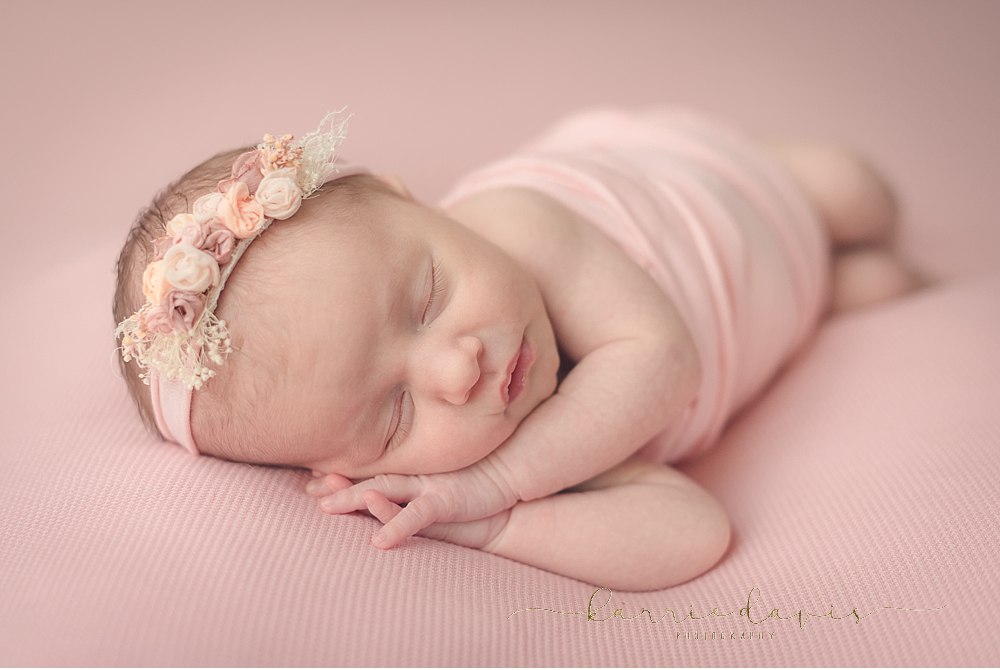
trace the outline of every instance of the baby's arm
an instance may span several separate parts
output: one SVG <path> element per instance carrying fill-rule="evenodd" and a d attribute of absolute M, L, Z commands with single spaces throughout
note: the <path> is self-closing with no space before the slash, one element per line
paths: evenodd
<path fill-rule="evenodd" d="M 680 415 L 694 397 L 700 384 L 700 364 L 692 338 L 671 301 L 656 283 L 605 235 L 566 212 L 562 214 L 548 201 L 528 190 L 518 196 L 516 211 L 503 211 L 512 199 L 501 190 L 485 193 L 469 212 L 457 207 L 458 215 L 473 219 L 469 224 L 505 249 L 533 274 L 540 288 L 562 349 L 577 363 L 555 393 L 523 421 L 511 437 L 484 460 L 483 469 L 493 470 L 521 501 L 535 500 L 591 478 L 628 458 Z"/>
<path fill-rule="evenodd" d="M 695 482 L 670 467 L 630 459 L 611 470 L 560 494 L 517 504 L 492 518 L 471 522 L 436 524 L 422 531 L 422 535 L 480 549 L 605 588 L 632 591 L 658 590 L 682 583 L 705 572 L 717 562 L 728 546 L 730 531 L 726 515 L 720 505 Z M 366 495 L 369 510 L 385 524 L 401 510 L 374 490 Z"/>
<path fill-rule="evenodd" d="M 468 212 L 458 205 L 452 213 L 511 254 L 536 279 L 563 351 L 577 363 L 556 392 L 523 420 L 511 437 L 486 457 L 462 470 L 434 475 L 380 475 L 324 499 L 320 507 L 332 514 L 366 508 L 361 495 L 373 487 L 394 501 L 410 501 L 406 509 L 386 527 L 384 546 L 391 546 L 435 522 L 476 520 L 496 514 L 520 501 L 534 501 L 590 479 L 624 461 L 665 428 L 693 401 L 700 385 L 699 357 L 687 328 L 666 294 L 606 236 L 544 200 L 532 201 L 533 191 L 526 197 L 512 198 L 504 190 L 483 193 Z"/>

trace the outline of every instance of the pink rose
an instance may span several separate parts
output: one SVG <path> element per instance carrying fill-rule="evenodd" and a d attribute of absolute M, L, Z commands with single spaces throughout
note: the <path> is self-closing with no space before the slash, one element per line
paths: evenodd
<path fill-rule="evenodd" d="M 164 275 L 171 286 L 176 289 L 196 293 L 200 293 L 217 284 L 220 279 L 220 273 L 219 266 L 212 255 L 185 243 L 173 245 L 163 258 L 164 270 Z"/>
<path fill-rule="evenodd" d="M 172 291 L 167 295 L 165 308 L 168 312 L 171 325 L 174 330 L 190 330 L 201 315 L 205 306 L 206 300 L 204 294 L 185 291 Z"/>
<path fill-rule="evenodd" d="M 194 203 L 192 210 L 193 215 L 196 220 L 200 222 L 205 222 L 215 218 L 219 205 L 224 198 L 223 192 L 212 192 L 198 198 Z"/>
<path fill-rule="evenodd" d="M 171 288 L 165 277 L 165 266 L 164 261 L 159 260 L 148 264 L 143 276 L 143 293 L 147 300 L 154 305 L 162 303 L 164 297 Z"/>
<path fill-rule="evenodd" d="M 265 219 L 261 205 L 250 196 L 247 184 L 241 181 L 235 181 L 228 189 L 219 203 L 216 215 L 226 227 L 232 231 L 237 238 L 244 239 L 252 236 L 258 232 L 264 223 Z"/>
<path fill-rule="evenodd" d="M 261 206 L 265 216 L 275 219 L 286 219 L 292 216 L 300 207 L 302 200 L 302 191 L 296 181 L 296 170 L 292 168 L 283 168 L 269 173 L 263 177 L 255 194 L 255 199 Z"/>
<path fill-rule="evenodd" d="M 144 329 L 148 332 L 153 332 L 168 333 L 173 331 L 173 326 L 171 322 L 169 309 L 165 305 L 157 304 L 147 309 L 144 314 Z"/>
<path fill-rule="evenodd" d="M 219 189 L 221 193 L 227 191 L 233 181 L 237 180 L 245 182 L 250 193 L 254 193 L 257 189 L 262 179 L 260 154 L 256 149 L 242 154 L 236 160 L 233 165 L 230 179 L 219 183 L 221 187 L 224 183 L 224 187 Z"/>
<path fill-rule="evenodd" d="M 207 232 L 202 249 L 213 256 L 218 264 L 222 266 L 229 262 L 235 245 L 235 238 L 232 232 L 217 220 L 213 220 L 208 223 L 207 228 Z"/>

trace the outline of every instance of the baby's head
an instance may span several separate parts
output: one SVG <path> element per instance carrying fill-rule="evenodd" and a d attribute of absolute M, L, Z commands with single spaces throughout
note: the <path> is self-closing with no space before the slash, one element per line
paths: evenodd
<path fill-rule="evenodd" d="M 415 474 L 450 471 L 480 460 L 510 436 L 521 421 L 555 390 L 558 357 L 552 328 L 536 283 L 508 254 L 442 211 L 420 204 L 394 179 L 363 173 L 333 179 L 308 198 L 290 218 L 275 221 L 246 248 L 225 282 L 213 314 L 225 323 L 233 348 L 201 388 L 190 392 L 190 431 L 199 452 L 237 461 L 305 467 L 361 478 L 385 472 Z M 114 313 L 116 325 L 147 303 L 143 273 L 165 248 L 167 225 L 179 214 L 192 212 L 192 203 L 231 175 L 234 162 L 253 146 L 218 155 L 200 164 L 158 195 L 133 226 L 119 258 Z M 124 378 L 146 425 L 160 437 L 149 387 L 141 381 L 135 359 L 122 363 Z M 207 231 L 220 220 L 200 223 Z"/>

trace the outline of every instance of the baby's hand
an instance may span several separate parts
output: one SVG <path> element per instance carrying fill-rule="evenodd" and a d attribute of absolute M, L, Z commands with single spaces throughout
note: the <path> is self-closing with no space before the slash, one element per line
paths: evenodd
<path fill-rule="evenodd" d="M 381 474 L 351 486 L 349 480 L 338 475 L 329 475 L 311 484 L 310 493 L 322 495 L 336 490 L 319 502 L 324 512 L 336 514 L 368 509 L 363 493 L 370 490 L 379 491 L 389 501 L 408 503 L 385 526 L 373 541 L 376 546 L 387 549 L 437 522 L 473 521 L 493 516 L 509 508 L 518 502 L 517 496 L 496 473 L 488 472 L 481 461 L 464 469 L 448 473 L 419 475 Z"/>
<path fill-rule="evenodd" d="M 420 536 L 444 541 L 480 550 L 494 540 L 505 527 L 510 516 L 510 510 L 504 510 L 499 513 L 487 518 L 469 522 L 435 523 L 418 532 Z M 362 494 L 369 512 L 385 524 L 398 515 L 404 508 L 390 501 L 376 490 L 371 489 Z"/>

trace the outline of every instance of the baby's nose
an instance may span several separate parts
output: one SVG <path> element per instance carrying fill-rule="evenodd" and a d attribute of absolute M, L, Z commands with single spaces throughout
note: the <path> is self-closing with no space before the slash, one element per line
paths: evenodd
<path fill-rule="evenodd" d="M 450 343 L 444 343 L 431 361 L 431 369 L 426 372 L 427 378 L 433 385 L 431 391 L 447 402 L 456 405 L 462 405 L 467 402 L 473 389 L 481 376 L 480 360 L 484 345 L 479 338 L 472 336 L 459 336 Z"/>

